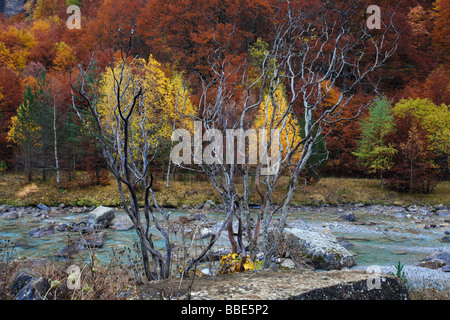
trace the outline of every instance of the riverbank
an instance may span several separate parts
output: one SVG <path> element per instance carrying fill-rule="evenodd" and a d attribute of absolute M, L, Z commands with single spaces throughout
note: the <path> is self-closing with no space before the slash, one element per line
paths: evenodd
<path fill-rule="evenodd" d="M 442 205 L 430 206 L 394 206 L 351 204 L 334 206 L 325 204 L 318 206 L 302 206 L 292 207 L 287 227 L 312 231 L 311 235 L 327 235 L 336 237 L 339 245 L 349 250 L 358 264 L 350 269 L 366 270 L 368 266 L 376 265 L 387 270 L 382 272 L 394 272 L 394 266 L 399 262 L 403 263 L 411 286 L 416 292 L 431 288 L 422 288 L 422 284 L 428 284 L 438 291 L 449 291 L 436 288 L 436 284 L 450 285 L 450 255 L 448 241 L 450 222 L 450 208 Z M 110 263 L 113 252 L 122 253 L 131 248 L 137 239 L 134 230 L 123 224 L 116 224 L 116 218 L 125 216 L 122 210 L 115 210 L 115 217 L 111 222 L 111 226 L 95 233 L 97 239 L 90 238 L 89 224 L 82 224 L 92 212 L 93 208 L 67 207 L 48 207 L 42 204 L 37 207 L 10 207 L 6 205 L 0 206 L 0 238 L 9 240 L 15 244 L 15 257 L 22 259 L 66 259 L 65 248 L 68 244 L 68 234 L 75 244 L 81 233 L 85 235 L 82 243 L 89 243 L 95 247 L 95 256 L 104 263 Z M 197 233 L 200 247 L 202 236 L 207 237 L 224 216 L 220 205 L 212 209 L 200 210 L 194 209 L 170 211 L 172 223 L 183 223 L 183 227 L 187 230 L 200 228 Z M 229 241 L 224 233 L 219 239 L 212 257 L 220 258 L 229 251 Z M 81 264 L 90 259 L 91 252 L 80 248 L 75 256 Z M 198 268 L 206 274 L 215 273 L 218 265 L 209 265 L 217 262 L 209 262 L 208 265 L 203 265 Z M 283 268 L 295 268 L 290 258 L 279 262 Z M 156 237 L 157 230 L 151 230 L 155 232 L 154 243 L 158 246 L 161 239 Z M 128 264 L 137 256 L 131 253 L 127 258 Z M 419 267 L 423 260 L 432 261 Z M 440 256 L 442 252 L 446 252 L 445 256 Z M 432 259 L 433 255 L 440 255 Z"/>
<path fill-rule="evenodd" d="M 402 193 L 387 189 L 381 190 L 378 180 L 368 179 L 334 178 L 323 178 L 317 184 L 298 189 L 294 196 L 292 205 L 312 205 L 329 204 L 333 205 L 349 203 L 395 205 L 405 206 L 414 204 L 421 205 L 436 205 L 441 204 L 450 206 L 450 181 L 441 182 L 430 194 L 416 194 Z M 51 206 L 58 206 L 62 203 L 68 206 L 85 206 L 89 207 L 102 205 L 112 207 L 121 207 L 121 202 L 115 181 L 111 178 L 107 185 L 89 185 L 82 178 L 75 181 L 63 181 L 62 190 L 56 189 L 56 183 L 50 179 L 46 182 L 37 181 L 28 182 L 22 174 L 7 173 L 0 176 L 0 204 L 6 204 L 14 206 L 36 206 L 41 203 Z M 160 205 L 169 208 L 195 207 L 209 200 L 220 203 L 221 199 L 208 180 L 198 181 L 190 177 L 183 180 L 172 180 L 169 188 L 165 188 L 165 181 L 156 179 L 154 183 L 154 190 Z M 277 203 L 282 200 L 288 183 L 282 179 L 273 196 L 273 202 Z M 250 200 L 256 204 L 260 201 L 252 185 L 250 191 Z"/>

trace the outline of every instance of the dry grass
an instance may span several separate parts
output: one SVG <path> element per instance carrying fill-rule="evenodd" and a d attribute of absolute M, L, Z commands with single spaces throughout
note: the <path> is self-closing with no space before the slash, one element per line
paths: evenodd
<path fill-rule="evenodd" d="M 418 289 L 409 291 L 409 296 L 410 300 L 450 300 L 450 291 L 443 291 L 434 289 L 424 288 L 420 288 L 422 289 Z"/>
<path fill-rule="evenodd" d="M 53 261 L 46 259 L 25 259 L 19 260 L 6 257 L 4 253 L 0 257 L 0 300 L 12 300 L 14 296 L 11 291 L 11 287 L 19 270 L 28 269 L 35 273 L 48 279 L 54 285 L 45 295 L 45 299 L 50 300 L 104 300 L 133 299 L 137 298 L 135 291 L 136 286 L 143 283 L 129 271 L 133 268 L 117 259 L 112 259 L 108 265 L 100 264 L 95 257 L 95 252 L 92 252 L 91 260 L 87 263 L 82 263 L 71 260 L 59 261 Z M 80 269 L 79 280 L 79 287 L 75 289 L 68 287 L 69 267 L 76 264 Z M 8 243 L 1 246 L 0 253 L 11 252 L 11 245 Z"/>
<path fill-rule="evenodd" d="M 406 194 L 386 189 L 381 191 L 378 180 L 341 178 L 324 178 L 316 184 L 300 188 L 296 191 L 292 204 L 296 205 L 309 204 L 315 205 L 323 203 L 336 204 L 341 203 L 388 204 L 408 205 L 413 203 L 426 205 L 441 204 L 450 205 L 450 181 L 441 182 L 430 194 Z M 8 173 L 0 176 L 0 204 L 4 203 L 19 206 L 35 205 L 42 203 L 49 205 L 58 205 L 62 203 L 72 206 L 94 206 L 103 205 L 112 207 L 122 205 L 115 181 L 112 177 L 109 184 L 100 186 L 87 184 L 81 179 L 70 182 L 63 182 L 63 190 L 58 190 L 54 181 L 41 182 L 37 180 L 30 183 L 20 174 Z M 162 180 L 156 180 L 155 185 L 156 194 L 161 206 L 169 207 L 194 206 L 209 199 L 220 203 L 221 199 L 209 180 L 198 181 L 191 176 L 182 180 L 172 180 L 170 188 L 166 189 Z M 287 179 L 282 179 L 274 194 L 273 199 L 275 203 L 281 201 L 287 189 Z M 259 199 L 252 185 L 250 200 L 255 203 L 259 203 Z M 80 172 L 77 176 L 83 176 Z"/>

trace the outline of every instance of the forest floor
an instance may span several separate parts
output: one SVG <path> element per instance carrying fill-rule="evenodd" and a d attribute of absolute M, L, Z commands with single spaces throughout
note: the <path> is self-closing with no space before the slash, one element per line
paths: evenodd
<path fill-rule="evenodd" d="M 102 185 L 94 185 L 88 181 L 87 175 L 78 172 L 76 178 L 71 181 L 63 179 L 61 189 L 57 188 L 53 178 L 43 182 L 37 178 L 31 182 L 26 179 L 24 175 L 15 173 L 8 173 L 0 175 L 0 204 L 7 204 L 15 206 L 34 206 L 42 203 L 51 206 L 56 206 L 63 203 L 67 206 L 97 206 L 101 205 L 113 207 L 121 206 L 120 197 L 115 180 L 111 177 Z M 403 193 L 388 189 L 381 190 L 379 180 L 371 179 L 337 178 L 323 178 L 318 183 L 299 188 L 295 193 L 292 205 L 309 205 L 354 203 L 396 205 L 434 205 L 439 204 L 450 205 L 450 181 L 444 181 L 440 183 L 428 194 L 418 193 Z M 194 207 L 211 199 L 216 203 L 221 203 L 220 197 L 208 180 L 200 181 L 193 176 L 185 176 L 180 178 L 172 180 L 169 188 L 165 188 L 165 181 L 155 178 L 154 189 L 160 206 L 175 208 Z M 274 194 L 274 203 L 280 202 L 287 190 L 287 179 L 281 181 Z M 259 204 L 258 196 L 252 185 L 250 192 L 250 201 Z"/>

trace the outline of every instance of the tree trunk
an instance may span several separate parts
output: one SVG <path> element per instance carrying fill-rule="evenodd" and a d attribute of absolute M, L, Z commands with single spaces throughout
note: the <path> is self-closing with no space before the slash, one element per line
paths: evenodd
<path fill-rule="evenodd" d="M 380 176 L 381 190 L 385 189 L 384 188 L 383 177 L 383 170 L 380 170 Z"/>
<path fill-rule="evenodd" d="M 54 112 L 53 116 L 53 120 L 54 140 L 54 147 L 55 159 L 56 171 L 56 175 L 57 185 L 58 189 L 61 189 L 60 180 L 60 171 L 58 157 L 57 138 L 56 119 L 56 105 L 53 106 Z"/>

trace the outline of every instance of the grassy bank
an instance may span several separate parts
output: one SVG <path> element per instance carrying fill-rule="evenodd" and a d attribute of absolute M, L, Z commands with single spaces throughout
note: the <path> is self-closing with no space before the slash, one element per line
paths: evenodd
<path fill-rule="evenodd" d="M 293 205 L 315 205 L 323 203 L 335 204 L 342 203 L 387 204 L 408 205 L 412 204 L 425 205 L 443 204 L 450 205 L 450 181 L 441 182 L 430 194 L 415 194 L 401 193 L 391 190 L 380 190 L 379 180 L 340 178 L 324 178 L 314 185 L 298 189 L 292 202 Z M 90 185 L 80 179 L 81 173 L 76 181 L 63 181 L 63 186 L 61 190 L 56 188 L 56 183 L 50 179 L 46 183 L 39 180 L 28 182 L 22 174 L 7 173 L 0 176 L 0 204 L 8 204 L 18 206 L 32 206 L 41 203 L 49 205 L 57 205 L 61 203 L 72 206 L 121 206 L 120 197 L 114 179 L 110 179 L 110 183 L 105 185 Z M 219 195 L 208 180 L 199 182 L 191 177 L 183 180 L 172 180 L 169 188 L 165 188 L 165 182 L 161 180 L 155 180 L 155 189 L 160 205 L 168 207 L 194 206 L 209 199 L 218 203 L 222 202 Z M 280 202 L 287 189 L 287 181 L 282 181 L 274 194 L 274 202 Z M 251 202 L 259 203 L 257 195 L 252 186 L 251 191 Z"/>

